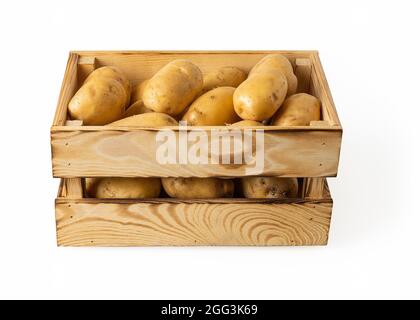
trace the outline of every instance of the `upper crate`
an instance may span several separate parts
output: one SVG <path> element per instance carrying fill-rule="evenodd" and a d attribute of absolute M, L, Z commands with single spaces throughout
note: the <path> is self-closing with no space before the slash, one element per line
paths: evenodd
<path fill-rule="evenodd" d="M 90 51 L 70 53 L 59 99 L 51 131 L 52 163 L 53 176 L 62 178 L 85 177 L 104 177 L 108 176 L 123 177 L 192 177 L 208 177 L 212 176 L 227 177 L 239 177 L 247 175 L 257 175 L 291 177 L 329 177 L 337 175 L 342 133 L 342 129 L 317 51 L 190 51 L 186 52 L 172 51 L 159 52 L 155 51 Z M 188 59 L 198 65 L 204 74 L 223 66 L 236 66 L 248 72 L 262 57 L 271 53 L 281 53 L 291 61 L 298 79 L 298 92 L 307 92 L 319 98 L 322 104 L 322 120 L 312 122 L 310 126 L 284 127 L 275 126 L 251 127 L 264 130 L 264 170 L 254 170 L 255 164 L 184 164 L 180 163 L 161 165 L 156 159 L 157 144 L 156 136 L 162 128 L 91 126 L 83 126 L 79 121 L 70 121 L 67 111 L 68 103 L 88 74 L 98 67 L 105 66 L 118 66 L 134 84 L 149 78 L 164 65 L 175 59 Z M 188 130 L 205 130 L 220 129 L 222 133 L 229 134 L 229 127 L 208 127 L 188 127 Z M 178 138 L 179 134 L 178 127 L 165 127 L 174 130 Z"/>

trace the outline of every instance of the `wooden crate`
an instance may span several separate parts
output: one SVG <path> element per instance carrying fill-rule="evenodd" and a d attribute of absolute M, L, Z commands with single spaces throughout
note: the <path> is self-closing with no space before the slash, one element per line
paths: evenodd
<path fill-rule="evenodd" d="M 119 66 L 134 84 L 151 77 L 157 70 L 170 61 L 180 58 L 190 59 L 200 67 L 204 74 L 220 66 L 236 66 L 249 71 L 256 62 L 271 51 L 265 52 L 74 52 L 70 54 L 57 109 L 51 131 L 53 176 L 62 178 L 119 176 L 120 177 L 166 177 L 170 176 L 185 177 L 193 176 L 200 177 L 220 176 L 229 177 L 237 177 L 247 175 L 261 175 L 291 177 L 336 177 L 341 143 L 342 130 L 317 52 L 313 51 L 277 51 L 288 57 L 294 66 L 299 83 L 299 92 L 310 92 L 322 101 L 322 121 L 315 121 L 312 126 L 292 127 L 267 126 L 263 127 L 265 156 L 263 173 L 255 171 L 252 165 L 236 165 L 210 164 L 206 165 L 174 164 L 163 166 L 156 161 L 156 135 L 160 130 L 134 127 L 81 126 L 76 123 L 68 125 L 67 105 L 73 95 L 86 76 L 97 67 L 108 65 Z M 190 127 L 190 130 L 210 130 L 216 128 L 229 132 L 229 127 Z"/>
<path fill-rule="evenodd" d="M 303 198 L 280 200 L 229 199 L 189 200 L 167 199 L 163 198 L 142 200 L 94 199 L 74 196 L 63 178 L 56 202 L 56 214 L 57 242 L 59 246 L 206 246 L 214 245 L 225 246 L 233 245 L 240 246 L 321 245 L 327 244 L 332 207 L 332 200 L 324 178 L 323 194 L 311 199 L 313 190 L 316 186 L 309 183 L 303 191 Z"/>
<path fill-rule="evenodd" d="M 332 201 L 325 177 L 336 176 L 341 143 L 342 129 L 317 52 L 313 51 L 293 51 L 186 52 L 70 52 L 58 105 L 51 130 L 53 176 L 62 178 L 56 202 L 57 242 L 59 246 L 115 246 L 184 245 L 323 245 L 327 244 L 332 207 Z M 219 66 L 236 66 L 248 71 L 265 55 L 274 52 L 279 52 L 288 57 L 293 64 L 299 83 L 298 92 L 308 92 L 318 97 L 322 104 L 322 119 L 304 127 L 263 126 L 265 155 L 264 170 L 257 175 L 292 177 L 302 177 L 299 198 L 280 200 L 230 199 L 184 200 L 163 198 L 142 200 L 92 199 L 85 197 L 83 177 L 208 177 L 212 176 L 229 177 L 240 177 L 254 173 L 248 165 L 233 165 L 213 164 L 205 165 L 177 164 L 163 167 L 155 160 L 157 128 L 89 126 L 82 126 L 80 122 L 69 120 L 67 112 L 68 102 L 90 72 L 99 66 L 114 65 L 123 70 L 133 84 L 148 78 L 164 65 L 173 59 L 186 58 L 196 63 L 205 74 Z M 187 130 L 206 130 L 217 129 L 228 131 L 228 127 L 194 127 Z M 169 128 L 177 131 L 179 127 Z"/>

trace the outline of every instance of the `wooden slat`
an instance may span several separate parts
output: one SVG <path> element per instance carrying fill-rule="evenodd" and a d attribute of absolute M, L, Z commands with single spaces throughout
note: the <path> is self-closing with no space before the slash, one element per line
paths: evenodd
<path fill-rule="evenodd" d="M 323 245 L 327 244 L 332 205 L 331 201 L 308 201 L 304 203 L 262 204 L 234 204 L 226 203 L 222 204 L 208 203 L 168 203 L 164 204 L 144 203 L 140 201 L 136 203 L 88 203 L 68 200 L 56 202 L 57 237 L 58 245 L 63 246 L 175 246 L 248 245 L 266 246 L 275 245 Z"/>
<path fill-rule="evenodd" d="M 89 74 L 96 69 L 97 65 L 95 56 L 83 56 L 78 58 L 78 87 L 80 87 Z"/>
<path fill-rule="evenodd" d="M 67 107 L 70 100 L 74 94 L 77 89 L 77 63 L 78 57 L 75 53 L 70 53 L 63 81 L 55 115 L 53 122 L 54 127 L 55 126 L 65 125 L 64 124 L 67 119 Z"/>
<path fill-rule="evenodd" d="M 298 84 L 297 93 L 307 93 L 309 92 L 311 73 L 311 60 L 306 58 L 305 59 L 299 58 L 295 61 L 296 68 L 295 66 L 295 74 L 298 79 Z"/>
<path fill-rule="evenodd" d="M 157 131 L 150 130 L 124 131 L 115 130 L 83 132 L 79 131 L 55 131 L 51 133 L 53 160 L 53 176 L 58 177 L 102 177 L 109 176 L 130 177 L 139 176 L 143 177 L 152 176 L 162 177 L 171 176 L 189 177 L 193 176 L 202 177 L 218 176 L 235 177 L 245 176 L 245 169 L 249 169 L 246 175 L 258 175 L 304 177 L 335 176 L 337 171 L 338 157 L 341 141 L 341 131 L 335 131 L 314 130 L 310 131 L 285 131 L 280 132 L 272 131 L 264 133 L 264 172 L 255 170 L 255 164 L 230 165 L 198 164 L 200 165 L 180 164 L 160 165 L 156 159 L 156 152 L 159 145 L 156 141 Z"/>
<path fill-rule="evenodd" d="M 305 183 L 304 186 L 304 196 L 305 198 L 316 199 L 321 199 L 325 196 L 324 190 L 325 182 L 325 178 L 307 178 Z"/>

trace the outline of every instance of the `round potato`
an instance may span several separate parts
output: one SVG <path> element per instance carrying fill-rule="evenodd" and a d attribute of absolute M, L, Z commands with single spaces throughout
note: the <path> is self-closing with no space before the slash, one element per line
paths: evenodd
<path fill-rule="evenodd" d="M 181 113 L 194 99 L 198 93 L 200 93 L 203 87 L 203 79 L 201 71 L 195 64 L 187 60 L 174 60 L 161 69 L 146 83 L 142 96 L 143 101 L 146 107 L 155 111 L 164 113 L 175 116 Z"/>
<path fill-rule="evenodd" d="M 139 100 L 135 102 L 130 106 L 126 109 L 122 117 L 124 118 L 129 117 L 135 115 L 146 113 L 154 112 L 154 111 L 144 106 L 144 104 L 142 100 Z"/>
<path fill-rule="evenodd" d="M 159 178 L 125 178 L 111 177 L 109 178 L 91 178 L 86 181 L 86 190 L 89 196 L 96 198 L 123 198 L 127 199 L 134 198 L 155 198 L 159 197 L 161 189 L 161 182 Z"/>
<path fill-rule="evenodd" d="M 126 93 L 124 88 L 121 83 L 114 79 L 110 78 L 94 78 L 82 85 L 82 87 L 78 90 L 69 103 L 68 110 L 72 119 L 82 120 L 84 125 L 104 125 L 120 119 L 125 109 Z"/>
<path fill-rule="evenodd" d="M 86 79 L 83 83 L 86 83 L 93 79 L 98 79 L 111 78 L 115 80 L 116 80 L 122 84 L 125 90 L 126 94 L 126 101 L 125 106 L 128 106 L 130 103 L 131 89 L 131 85 L 129 80 L 128 79 L 120 69 L 114 66 L 106 66 L 97 69 L 92 72 Z"/>
<path fill-rule="evenodd" d="M 298 190 L 298 182 L 296 178 L 289 178 L 267 177 L 245 177 L 241 179 L 241 186 L 243 194 L 246 198 L 276 198 L 280 199 L 285 198 L 292 198 L 297 196 Z"/>
<path fill-rule="evenodd" d="M 133 104 L 138 101 L 143 99 L 142 98 L 143 92 L 148 80 L 144 80 L 136 85 L 132 88 L 131 99 L 131 104 Z"/>
<path fill-rule="evenodd" d="M 225 66 L 227 67 L 222 67 L 216 70 L 205 75 L 203 79 L 204 84 L 203 87 L 203 93 L 219 87 L 226 87 L 224 86 L 232 87 L 236 87 L 244 81 L 246 80 L 247 76 L 246 72 L 236 67 Z"/>
<path fill-rule="evenodd" d="M 260 122 L 251 120 L 243 120 L 232 124 L 230 127 L 240 127 L 257 126 L 264 126 L 264 124 Z"/>
<path fill-rule="evenodd" d="M 232 197 L 234 192 L 234 184 L 232 180 L 215 178 L 162 178 L 162 184 L 164 189 L 169 196 L 174 198 L 187 199 L 219 198 L 226 197 Z"/>
<path fill-rule="evenodd" d="M 256 73 L 248 77 L 234 92 L 233 101 L 235 111 L 242 119 L 247 120 L 261 121 L 272 117 L 284 101 L 287 91 L 287 81 L 284 75 L 278 72 L 266 72 L 264 73 Z"/>
<path fill-rule="evenodd" d="M 266 56 L 255 65 L 251 70 L 249 74 L 250 76 L 257 73 L 263 73 L 269 71 L 278 71 L 282 73 L 286 77 L 288 85 L 287 96 L 289 96 L 295 93 L 297 89 L 297 78 L 293 72 L 293 68 L 290 62 L 287 58 L 280 54 L 271 54 Z"/>
<path fill-rule="evenodd" d="M 178 122 L 173 118 L 167 114 L 154 112 L 152 113 L 147 113 L 136 115 L 126 118 L 119 120 L 109 124 L 109 126 L 141 126 L 149 127 L 172 126 L 177 126 Z"/>
<path fill-rule="evenodd" d="M 273 118 L 272 125 L 285 126 L 306 126 L 310 125 L 310 122 L 316 120 L 320 120 L 321 114 L 321 104 L 319 100 L 315 97 L 311 95 L 304 93 L 298 93 L 300 94 L 295 94 L 287 98 L 280 109 L 278 111 Z"/>
<path fill-rule="evenodd" d="M 240 119 L 236 113 L 233 106 L 233 95 L 236 89 L 232 87 L 220 87 L 209 91 L 201 96 L 193 102 L 184 115 L 182 120 L 186 121 L 188 125 L 197 126 L 208 126 L 215 125 L 213 126 L 229 124 L 239 121 Z"/>

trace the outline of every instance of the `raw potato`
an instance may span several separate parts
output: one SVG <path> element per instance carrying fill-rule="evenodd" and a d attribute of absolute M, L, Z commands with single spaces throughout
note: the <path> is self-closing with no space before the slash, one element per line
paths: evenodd
<path fill-rule="evenodd" d="M 264 126 L 264 124 L 260 122 L 251 120 L 243 120 L 232 124 L 230 127 L 240 127 L 257 126 Z"/>
<path fill-rule="evenodd" d="M 281 105 L 283 102 L 287 92 L 287 82 L 286 78 L 282 73 L 276 72 L 267 72 L 263 73 L 256 73 L 250 76 L 235 90 L 233 98 L 234 108 L 236 112 L 242 119 L 247 120 L 261 121 L 272 117 Z"/>
<path fill-rule="evenodd" d="M 82 120 L 84 125 L 104 125 L 120 119 L 125 109 L 126 97 L 126 93 L 122 84 L 113 78 L 103 78 L 97 77 L 91 79 L 87 82 L 78 90 L 69 103 L 68 110 L 72 119 Z"/>
<path fill-rule="evenodd" d="M 167 114 L 154 112 L 152 113 L 147 113 L 136 115 L 126 118 L 119 120 L 109 124 L 109 126 L 141 126 L 149 127 L 172 126 L 177 126 L 178 122 L 173 118 Z"/>
<path fill-rule="evenodd" d="M 126 94 L 126 101 L 125 106 L 128 106 L 130 103 L 131 90 L 131 86 L 130 82 L 120 69 L 114 66 L 104 66 L 106 67 L 102 67 L 95 70 L 88 76 L 84 82 L 84 84 L 88 82 L 93 79 L 100 79 L 111 78 L 115 80 L 116 80 L 122 84 L 125 90 Z"/>
<path fill-rule="evenodd" d="M 187 125 L 198 126 L 213 126 L 229 124 L 239 121 L 240 119 L 236 113 L 233 106 L 233 95 L 235 91 L 235 87 L 219 87 L 204 94 L 192 103 L 188 110 L 183 116 L 182 120 L 187 121 Z"/>
<path fill-rule="evenodd" d="M 300 93 L 291 96 L 287 98 L 282 106 L 273 118 L 272 125 L 285 126 L 309 126 L 311 121 L 320 120 L 321 116 L 321 104 L 319 100 L 315 97 L 311 95 L 304 93 Z"/>
<path fill-rule="evenodd" d="M 146 113 L 154 112 L 154 111 L 144 106 L 144 104 L 142 100 L 137 100 L 139 101 L 134 102 L 131 106 L 126 109 L 122 117 L 123 118 L 129 117 L 135 115 Z"/>
<path fill-rule="evenodd" d="M 96 198 L 123 198 L 127 199 L 134 198 L 140 199 L 141 198 L 155 198 L 159 197 L 161 189 L 161 182 L 159 178 L 117 178 L 113 177 L 111 178 L 94 178 L 86 179 L 86 190 L 89 196 Z"/>
<path fill-rule="evenodd" d="M 198 93 L 200 93 L 203 87 L 203 80 L 201 70 L 194 64 L 187 60 L 174 60 L 161 69 L 149 80 L 145 86 L 142 97 L 144 103 L 146 107 L 155 111 L 164 113 L 175 116 L 181 113 L 194 99 Z"/>
<path fill-rule="evenodd" d="M 205 75 L 203 81 L 204 82 L 203 89 L 203 93 L 219 87 L 229 86 L 230 87 L 235 87 L 239 86 L 242 82 L 246 80 L 247 76 L 246 72 L 236 67 L 225 66 L 227 67 L 222 67 L 216 70 Z"/>
<path fill-rule="evenodd" d="M 138 101 L 143 99 L 142 98 L 143 92 L 148 80 L 144 80 L 132 88 L 131 99 L 131 104 L 133 104 Z"/>
<path fill-rule="evenodd" d="M 263 73 L 269 71 L 277 71 L 281 72 L 285 76 L 287 80 L 288 86 L 287 97 L 295 93 L 297 89 L 297 77 L 294 75 L 293 68 L 290 62 L 287 58 L 280 54 L 271 54 L 266 56 L 255 65 L 250 72 L 249 75 L 250 76 L 257 73 Z"/>
<path fill-rule="evenodd" d="M 234 192 L 234 185 L 233 180 L 213 178 L 162 178 L 162 184 L 164 189 L 169 196 L 174 198 L 187 199 L 219 198 L 228 197 L 232 197 Z"/>
<path fill-rule="evenodd" d="M 245 177 L 241 179 L 241 184 L 243 195 L 247 198 L 275 198 L 279 199 L 286 198 L 292 198 L 297 197 L 298 189 L 298 183 L 297 178 L 289 178 L 267 177 Z"/>

